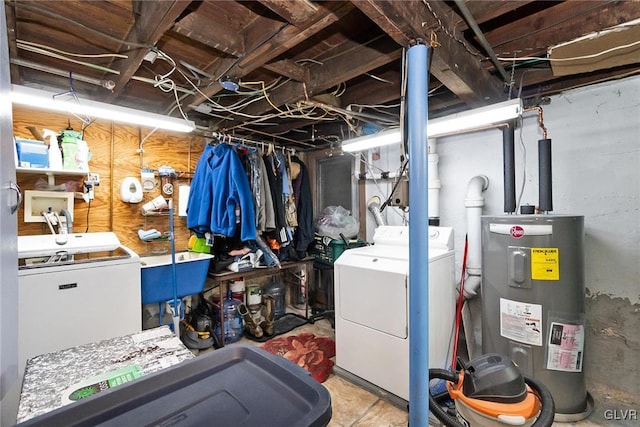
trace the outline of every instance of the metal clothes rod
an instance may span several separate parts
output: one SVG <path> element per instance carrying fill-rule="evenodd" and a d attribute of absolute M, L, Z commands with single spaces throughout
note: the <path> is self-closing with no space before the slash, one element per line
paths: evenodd
<path fill-rule="evenodd" d="M 212 137 L 222 143 L 232 143 L 242 145 L 247 144 L 251 144 L 262 149 L 266 149 L 270 146 L 272 146 L 274 150 L 281 150 L 283 153 L 287 151 L 292 154 L 296 153 L 295 149 L 290 148 L 276 145 L 272 143 L 266 142 L 249 140 L 244 138 L 226 134 L 218 132 L 213 132 Z"/>

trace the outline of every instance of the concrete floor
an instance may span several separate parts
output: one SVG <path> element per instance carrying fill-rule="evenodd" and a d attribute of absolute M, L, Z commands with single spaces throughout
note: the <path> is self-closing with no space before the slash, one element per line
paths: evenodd
<path fill-rule="evenodd" d="M 403 427 L 408 425 L 409 415 L 407 411 L 391 403 L 386 399 L 375 394 L 368 390 L 358 386 L 333 373 L 323 384 L 329 390 L 332 400 L 332 418 L 328 427 L 362 427 L 366 426 L 377 427 Z M 624 411 L 638 409 L 631 404 L 626 403 L 613 393 L 606 390 L 596 390 L 594 394 L 595 403 L 593 412 L 588 419 L 574 423 L 564 423 L 554 422 L 553 426 L 564 427 L 626 426 L 640 425 L 638 418 L 634 420 L 625 420 L 621 419 L 631 413 Z M 328 319 L 317 320 L 314 324 L 306 324 L 284 335 L 294 335 L 306 332 L 311 332 L 318 336 L 334 338 L 334 331 Z M 253 345 L 260 344 L 244 338 L 240 342 Z"/>

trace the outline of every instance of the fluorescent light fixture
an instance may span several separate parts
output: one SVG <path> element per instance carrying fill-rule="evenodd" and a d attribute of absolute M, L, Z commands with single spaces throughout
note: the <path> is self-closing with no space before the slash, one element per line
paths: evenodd
<path fill-rule="evenodd" d="M 24 105 L 54 111 L 74 114 L 82 117 L 86 116 L 94 118 L 100 118 L 122 123 L 187 133 L 195 130 L 195 123 L 182 119 L 133 109 L 79 98 L 77 103 L 73 98 L 62 96 L 54 98 L 55 93 L 17 85 L 12 85 L 11 99 L 14 104 Z"/>
<path fill-rule="evenodd" d="M 342 151 L 352 152 L 366 150 L 372 148 L 388 145 L 400 143 L 401 133 L 399 128 L 391 129 L 343 141 L 342 146 Z"/>
<path fill-rule="evenodd" d="M 458 113 L 428 121 L 427 132 L 429 138 L 435 138 L 480 129 L 489 125 L 500 123 L 516 118 L 522 113 L 522 103 L 520 98 Z M 377 133 L 343 141 L 342 146 L 343 151 L 351 152 L 364 150 L 381 146 L 401 143 L 401 129 L 397 129 L 387 130 Z"/>

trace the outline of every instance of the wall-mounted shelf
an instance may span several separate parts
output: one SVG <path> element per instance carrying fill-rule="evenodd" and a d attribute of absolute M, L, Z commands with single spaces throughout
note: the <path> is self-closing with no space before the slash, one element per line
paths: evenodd
<path fill-rule="evenodd" d="M 48 185 L 55 185 L 55 175 L 81 176 L 87 175 L 90 171 L 57 169 L 41 168 L 16 167 L 16 173 L 22 173 L 35 174 L 46 175 L 48 178 Z"/>

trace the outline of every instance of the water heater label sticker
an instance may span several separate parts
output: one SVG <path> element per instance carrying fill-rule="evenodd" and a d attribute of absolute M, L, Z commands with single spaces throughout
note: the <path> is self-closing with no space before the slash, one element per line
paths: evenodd
<path fill-rule="evenodd" d="M 556 281 L 560 280 L 559 263 L 559 248 L 531 248 L 531 276 L 532 280 L 545 280 L 550 281 L 554 280 Z"/>
<path fill-rule="evenodd" d="M 548 345 L 547 369 L 568 372 L 582 372 L 582 361 L 584 350 L 584 329 L 582 325 L 571 324 L 567 324 L 552 322 L 550 326 L 549 340 Z"/>
<path fill-rule="evenodd" d="M 505 338 L 532 345 L 542 346 L 542 305 L 526 303 L 500 298 L 500 334 Z"/>

